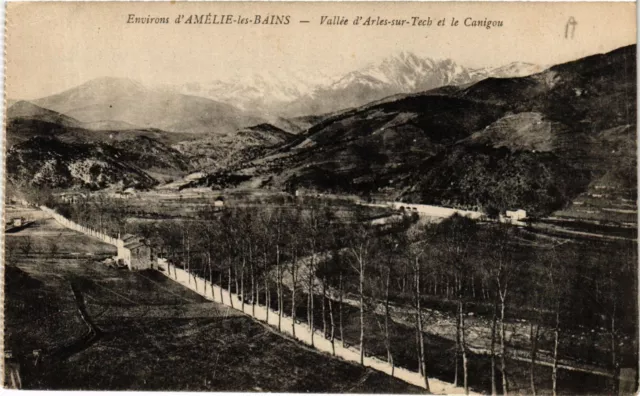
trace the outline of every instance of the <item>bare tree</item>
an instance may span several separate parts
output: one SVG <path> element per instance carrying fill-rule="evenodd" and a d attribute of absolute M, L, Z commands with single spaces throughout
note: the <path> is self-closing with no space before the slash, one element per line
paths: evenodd
<path fill-rule="evenodd" d="M 181 240 L 181 231 L 176 223 L 171 221 L 171 222 L 163 222 L 159 228 L 159 238 L 162 244 L 167 247 L 169 256 L 168 265 L 168 272 L 170 275 L 171 265 L 173 263 L 174 271 L 174 278 L 177 277 L 175 261 L 177 258 L 182 245 Z"/>
<path fill-rule="evenodd" d="M 551 297 L 552 305 L 555 319 L 554 332 L 553 362 L 552 375 L 552 392 L 553 396 L 557 396 L 557 381 L 558 359 L 558 350 L 560 338 L 560 317 L 561 301 L 563 292 L 559 289 L 562 287 L 559 283 L 561 279 L 560 265 L 555 254 L 547 255 L 545 262 L 544 262 L 547 281 L 548 292 L 553 293 L 548 297 Z"/>
<path fill-rule="evenodd" d="M 624 264 L 615 267 L 610 271 L 606 282 L 609 286 L 607 289 L 608 298 L 604 299 L 605 305 L 609 314 L 605 314 L 608 320 L 611 346 L 611 370 L 614 380 L 612 391 L 620 393 L 619 384 L 620 372 L 622 357 L 620 352 L 623 330 L 625 323 L 623 322 L 631 323 L 631 328 L 637 328 L 637 316 L 628 314 L 628 312 L 637 312 L 637 307 L 634 303 L 637 292 L 637 268 L 633 263 L 638 263 L 637 248 L 634 244 L 622 244 L 616 244 L 616 251 L 620 252 L 621 260 Z"/>
<path fill-rule="evenodd" d="M 315 330 L 314 315 L 314 300 L 316 289 L 315 280 L 316 282 L 316 274 L 320 253 L 325 246 L 326 231 L 329 218 L 326 211 L 322 212 L 318 206 L 312 205 L 307 210 L 302 218 L 308 256 L 306 276 L 307 290 L 307 318 L 309 326 L 311 330 L 311 345 L 314 345 L 314 334 Z"/>
<path fill-rule="evenodd" d="M 491 388 L 492 396 L 497 395 L 496 374 L 496 353 L 495 349 L 496 345 L 497 316 L 498 302 L 498 297 L 496 292 L 493 298 L 492 311 L 491 334 L 490 354 L 491 360 Z"/>
<path fill-rule="evenodd" d="M 537 345 L 539 334 L 540 325 L 532 320 L 530 323 L 530 340 L 531 344 L 530 357 L 530 382 L 531 392 L 532 396 L 536 396 L 535 373 L 535 369 L 537 350 Z"/>
<path fill-rule="evenodd" d="M 381 240 L 380 246 L 382 250 L 381 260 L 378 261 L 379 265 L 380 289 L 382 289 L 384 310 L 384 319 L 382 328 L 385 336 L 384 341 L 387 354 L 387 360 L 392 368 L 391 375 L 393 376 L 395 372 L 395 365 L 391 348 L 390 332 L 390 328 L 389 324 L 391 320 L 390 307 L 390 295 L 391 279 L 397 266 L 399 265 L 398 260 L 401 256 L 401 253 L 407 248 L 405 234 L 402 232 L 385 235 Z"/>
<path fill-rule="evenodd" d="M 205 260 L 212 297 L 214 297 L 214 291 L 213 270 L 214 264 L 212 258 L 214 254 L 214 247 L 220 236 L 218 231 L 220 228 L 213 219 L 207 218 L 205 222 L 201 224 L 202 229 L 199 234 L 204 240 L 201 244 L 205 247 L 203 254 Z M 219 285 L 222 289 L 222 281 L 221 277 L 222 271 L 221 265 L 218 264 L 220 277 L 219 280 Z M 206 282 L 204 282 L 204 292 L 206 295 Z M 220 246 L 217 250 L 220 254 L 222 250 Z M 220 295 L 221 300 L 222 302 L 222 295 Z"/>
<path fill-rule="evenodd" d="M 358 276 L 359 307 L 360 313 L 360 335 L 359 339 L 360 355 L 360 364 L 364 365 L 365 347 L 365 286 L 366 274 L 370 259 L 373 253 L 376 244 L 374 240 L 375 236 L 371 227 L 364 225 L 362 219 L 356 214 L 347 244 L 347 249 L 352 260 L 350 260 L 351 267 Z"/>
<path fill-rule="evenodd" d="M 509 389 L 506 360 L 507 356 L 506 335 L 506 312 L 508 299 L 511 294 L 512 280 L 518 278 L 522 268 L 527 268 L 526 264 L 522 262 L 518 265 L 516 258 L 516 254 L 519 248 L 513 241 L 517 237 L 518 229 L 505 224 L 501 224 L 495 226 L 491 231 L 485 246 L 487 254 L 485 265 L 485 270 L 494 288 L 496 308 L 499 313 L 497 320 L 499 328 L 500 362 L 500 366 L 502 382 L 502 393 L 507 396 Z M 495 331 L 492 330 L 493 337 L 492 344 L 495 344 Z M 496 319 L 494 314 L 494 324 Z"/>
<path fill-rule="evenodd" d="M 182 240 L 182 256 L 185 269 L 188 279 L 188 283 L 190 284 L 192 275 L 194 278 L 194 283 L 196 279 L 195 273 L 192 274 L 191 269 L 191 255 L 192 237 L 190 228 L 186 221 L 181 221 L 180 225 Z M 196 291 L 197 289 L 197 281 L 196 283 Z"/>
<path fill-rule="evenodd" d="M 344 296 L 343 279 L 343 272 L 341 268 L 338 273 L 339 279 L 339 288 L 338 286 L 339 293 L 339 330 L 340 334 L 341 344 L 344 349 L 345 346 L 344 330 L 343 319 L 343 310 L 344 306 L 343 301 Z"/>
<path fill-rule="evenodd" d="M 240 251 L 240 237 L 239 227 L 236 220 L 236 213 L 230 210 L 225 210 L 222 215 L 220 220 L 221 224 L 222 236 L 221 240 L 223 241 L 224 251 L 226 258 L 226 265 L 228 280 L 228 288 L 231 308 L 235 308 L 232 293 L 234 282 L 233 274 L 235 273 L 235 292 L 237 296 L 239 292 L 237 269 L 237 262 Z"/>
<path fill-rule="evenodd" d="M 428 377 L 426 366 L 426 353 L 424 344 L 423 313 L 421 303 L 422 297 L 421 293 L 422 283 L 421 285 L 422 276 L 421 253 L 413 254 L 414 269 L 415 289 L 416 317 L 419 353 L 419 368 L 424 378 L 426 391 L 430 392 Z"/>
<path fill-rule="evenodd" d="M 463 386 L 467 395 L 469 391 L 468 382 L 468 363 L 465 333 L 465 318 L 466 314 L 465 303 L 466 283 L 464 279 L 475 270 L 471 256 L 473 252 L 472 248 L 477 237 L 478 230 L 477 225 L 473 220 L 456 214 L 440 223 L 437 228 L 437 232 L 435 240 L 437 244 L 437 256 L 443 265 L 451 271 L 453 276 L 455 295 L 457 303 L 456 338 L 456 354 L 455 365 L 457 374 L 458 360 L 458 353 L 462 354 L 463 372 Z"/>
<path fill-rule="evenodd" d="M 425 257 L 429 251 L 430 247 L 434 240 L 436 228 L 428 224 L 413 229 L 407 234 L 408 240 L 406 251 L 407 258 L 412 269 L 414 281 L 414 295 L 416 318 L 416 336 L 418 344 L 419 370 L 423 376 L 425 383 L 425 389 L 430 393 L 430 388 L 428 378 L 426 349 L 424 343 L 424 313 L 422 308 L 423 278 L 423 268 L 426 264 Z"/>
<path fill-rule="evenodd" d="M 533 314 L 530 319 L 529 330 L 530 350 L 529 375 L 530 389 L 533 396 L 537 395 L 536 378 L 536 368 L 538 352 L 538 343 L 540 335 L 540 327 L 543 320 L 542 312 L 546 307 L 548 297 L 543 286 L 545 279 L 544 269 L 536 262 L 531 265 L 520 266 L 526 269 L 522 271 L 521 279 L 529 279 L 527 290 L 520 295 L 522 302 L 531 308 Z"/>
<path fill-rule="evenodd" d="M 295 338 L 295 326 L 297 317 L 296 313 L 297 305 L 296 299 L 299 279 L 299 265 L 298 260 L 300 256 L 302 242 L 299 233 L 295 232 L 289 232 L 289 251 L 291 259 L 290 272 L 291 270 L 292 282 L 291 288 L 292 296 L 291 295 L 292 303 L 291 313 L 292 321 L 292 333 Z M 288 218 L 289 226 L 299 226 L 301 222 L 301 214 L 297 209 Z"/>
<path fill-rule="evenodd" d="M 284 231 L 285 223 L 285 219 L 282 210 L 276 210 L 273 214 L 273 232 L 274 230 L 273 240 L 275 248 L 276 281 L 278 316 L 278 329 L 281 330 L 281 324 L 283 315 L 284 307 L 283 282 L 283 269 L 281 264 L 282 252 L 285 241 L 285 235 Z"/>

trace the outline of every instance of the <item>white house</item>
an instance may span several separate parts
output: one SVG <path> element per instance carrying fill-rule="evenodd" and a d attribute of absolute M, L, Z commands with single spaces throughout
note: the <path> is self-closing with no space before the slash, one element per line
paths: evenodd
<path fill-rule="evenodd" d="M 506 213 L 506 217 L 512 220 L 513 221 L 521 221 L 525 219 L 526 219 L 527 215 L 525 210 L 519 209 L 514 211 L 507 210 Z"/>

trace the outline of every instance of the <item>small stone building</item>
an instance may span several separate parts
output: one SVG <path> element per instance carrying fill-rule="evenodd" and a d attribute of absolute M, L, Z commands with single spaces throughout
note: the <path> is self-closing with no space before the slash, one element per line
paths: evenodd
<path fill-rule="evenodd" d="M 145 244 L 140 238 L 130 234 L 128 234 L 117 240 L 117 259 L 123 261 L 130 270 L 139 270 L 148 269 L 153 267 L 152 256 L 150 247 Z"/>

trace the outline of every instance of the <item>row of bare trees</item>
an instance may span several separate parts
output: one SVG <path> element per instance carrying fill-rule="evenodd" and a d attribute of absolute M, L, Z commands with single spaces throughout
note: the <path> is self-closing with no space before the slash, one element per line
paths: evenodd
<path fill-rule="evenodd" d="M 470 376 L 469 362 L 475 355 L 470 352 L 469 329 L 480 325 L 471 314 L 489 319 L 488 351 L 492 394 L 508 394 L 513 383 L 510 377 L 510 349 L 516 348 L 510 335 L 519 330 L 514 324 L 516 319 L 524 319 L 528 325 L 529 388 L 532 394 L 538 393 L 536 368 L 542 349 L 551 363 L 551 389 L 554 395 L 558 392 L 558 370 L 562 355 L 568 353 L 570 334 L 588 329 L 604 329 L 609 338 L 609 350 L 594 349 L 597 356 L 608 357 L 614 392 L 622 359 L 620 344 L 627 341 L 635 323 L 634 303 L 628 299 L 635 294 L 635 247 L 624 243 L 594 246 L 554 241 L 540 245 L 524 231 L 507 225 L 481 225 L 467 218 L 454 216 L 437 224 L 416 223 L 410 219 L 384 226 L 371 226 L 368 213 L 358 206 L 340 211 L 331 206 L 311 205 L 306 207 L 225 209 L 222 213 L 212 208 L 202 211 L 195 220 L 145 222 L 127 230 L 145 238 L 158 254 L 167 257 L 172 264 L 237 293 L 241 304 L 263 304 L 275 308 L 280 320 L 286 309 L 294 320 L 305 320 L 313 328 L 321 330 L 328 339 L 345 343 L 347 299 L 357 308 L 358 338 L 361 363 L 370 348 L 367 335 L 373 331 L 367 318 L 373 318 L 382 336 L 387 361 L 394 367 L 398 346 L 391 339 L 397 320 L 394 307 L 408 307 L 413 316 L 416 362 L 429 390 L 428 373 L 429 361 L 441 356 L 430 356 L 425 340 L 430 320 L 429 309 L 438 309 L 447 313 L 454 323 L 451 333 L 455 342 L 453 361 L 453 382 L 469 391 Z M 116 210 L 101 207 L 101 219 L 91 215 L 92 206 L 75 209 L 78 216 L 123 228 L 123 221 Z"/>

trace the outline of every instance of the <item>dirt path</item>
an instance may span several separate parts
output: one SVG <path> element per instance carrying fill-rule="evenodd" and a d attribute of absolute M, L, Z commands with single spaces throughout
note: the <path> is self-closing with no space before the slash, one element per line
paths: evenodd
<path fill-rule="evenodd" d="M 103 333 L 101 329 L 95 324 L 87 311 L 83 296 L 79 289 L 71 282 L 71 288 L 78 311 L 83 322 L 84 322 L 88 329 L 87 333 L 79 339 L 68 345 L 62 347 L 52 353 L 50 357 L 54 359 L 66 359 L 88 348 L 97 342 L 102 337 Z"/>

